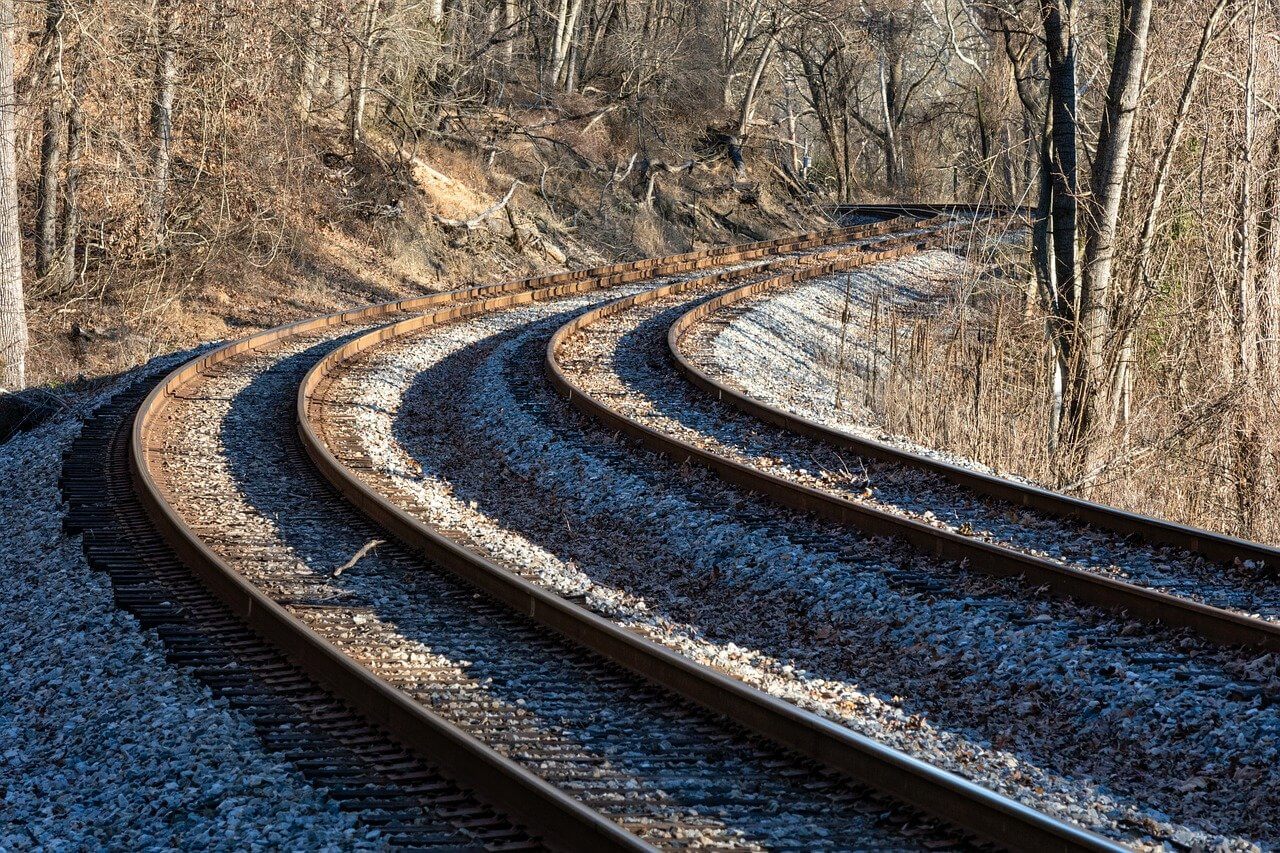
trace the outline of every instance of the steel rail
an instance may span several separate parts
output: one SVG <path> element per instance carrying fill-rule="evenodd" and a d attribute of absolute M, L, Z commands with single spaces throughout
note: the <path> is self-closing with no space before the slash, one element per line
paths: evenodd
<path fill-rule="evenodd" d="M 556 362 L 556 348 L 572 333 L 629 308 L 681 291 L 661 289 L 611 303 L 585 314 L 558 331 L 547 354 L 547 369 L 552 381 L 581 409 L 600 421 L 681 462 L 692 461 L 707 467 L 725 480 L 765 495 L 784 506 L 847 524 L 874 535 L 898 536 L 920 551 L 949 561 L 966 561 L 971 568 L 999 577 L 1016 577 L 1035 587 L 1046 586 L 1053 594 L 1176 628 L 1188 629 L 1216 643 L 1280 651 L 1280 625 L 1067 566 L 1000 546 L 980 541 L 895 514 L 880 510 L 765 472 L 675 438 L 618 413 L 567 380 Z M 745 285 L 763 290 L 794 284 L 799 278 L 783 275 Z"/>
<path fill-rule="evenodd" d="M 144 398 L 131 427 L 129 460 L 134 486 L 147 515 L 165 541 L 202 584 L 248 626 L 343 701 L 444 772 L 540 835 L 554 848 L 568 850 L 650 850 L 650 845 L 448 722 L 358 664 L 239 574 L 201 539 L 166 498 L 156 478 L 153 455 L 163 449 L 164 414 L 169 401 L 181 395 L 182 389 L 217 365 L 249 351 L 267 349 L 295 337 L 337 326 L 376 322 L 442 305 L 432 316 L 438 322 L 469 315 L 478 300 L 490 310 L 667 275 L 763 258 L 774 253 L 804 250 L 890 231 L 900 223 L 892 221 L 639 261 L 614 264 L 390 302 L 283 325 L 222 346 L 173 370 Z"/>
<path fill-rule="evenodd" d="M 398 540 L 498 600 L 647 679 L 788 748 L 967 831 L 1009 847 L 1054 850 L 1118 850 L 1122 847 L 1080 828 L 1062 822 L 911 757 L 689 659 L 509 571 L 418 518 L 370 486 L 336 457 L 321 437 L 320 411 L 325 401 L 324 388 L 347 363 L 372 347 L 459 318 L 446 312 L 409 319 L 359 337 L 332 352 L 314 366 L 301 383 L 296 404 L 301 443 L 323 476 L 361 511 Z M 859 258 L 810 265 L 783 275 L 803 276 L 917 250 L 922 240 L 916 239 L 913 245 L 884 252 L 864 251 Z M 684 289 L 718 283 L 761 270 L 717 273 L 657 289 Z M 475 317 L 504 305 L 469 305 L 466 315 Z"/>
<path fill-rule="evenodd" d="M 135 485 L 145 509 L 167 543 L 198 579 L 250 628 L 297 663 L 316 680 L 405 745 L 540 835 L 568 850 L 649 850 L 649 846 L 432 712 L 351 659 L 251 583 L 208 547 L 166 500 L 153 475 L 149 454 L 167 401 L 180 393 L 182 387 L 215 365 L 238 354 L 334 324 L 326 317 L 262 333 L 219 349 L 173 373 L 145 399 L 133 427 L 131 460 Z"/>
<path fill-rule="evenodd" d="M 1280 549 L 1254 542 L 1127 511 L 966 468 L 870 439 L 858 437 L 769 405 L 708 375 L 681 350 L 681 341 L 694 325 L 721 310 L 777 287 L 773 282 L 752 283 L 702 302 L 678 318 L 667 331 L 668 350 L 677 371 L 692 384 L 741 411 L 782 428 L 861 455 L 926 470 L 974 492 L 1153 543 L 1178 547 L 1216 561 L 1249 560 L 1280 567 Z M 1280 626 L 1134 583 L 1106 577 L 954 534 L 968 543 L 983 545 L 983 555 L 993 550 L 1020 555 L 1013 566 L 1036 585 L 1043 583 L 1099 605 L 1196 631 L 1214 642 L 1280 649 Z M 1080 583 L 1097 583 L 1097 591 L 1085 596 L 1076 589 Z M 870 533 L 887 532 L 877 525 Z"/>
<path fill-rule="evenodd" d="M 944 202 L 897 202 L 880 204 L 874 203 L 839 204 L 831 208 L 836 216 L 847 216 L 857 214 L 887 216 L 910 216 L 923 217 L 939 215 L 975 214 L 989 216 L 1031 216 L 1034 209 L 1023 206 Z"/>
<path fill-rule="evenodd" d="M 1053 594 L 1176 628 L 1188 629 L 1215 643 L 1280 651 L 1280 626 L 1226 610 L 1063 565 L 874 508 L 774 475 L 674 438 L 617 413 L 561 377 L 551 377 L 581 410 L 679 461 L 695 461 L 728 481 L 765 495 L 782 505 L 847 524 L 874 535 L 898 536 L 918 550 L 945 560 L 966 561 L 971 568 L 999 577 L 1017 577 L 1034 587 L 1046 586 Z M 556 346 L 571 333 L 612 315 L 660 297 L 652 290 L 638 297 L 621 300 L 587 313 L 557 333 Z M 795 283 L 797 278 L 778 276 L 744 285 L 765 290 Z M 554 350 L 548 349 L 548 369 L 556 367 Z"/>
<path fill-rule="evenodd" d="M 1033 485 L 1017 483 L 1001 477 L 975 471 L 868 439 L 861 439 L 813 422 L 792 417 L 794 424 L 800 431 L 877 458 L 918 464 L 976 491 L 1042 511 L 1074 518 L 1125 535 L 1137 535 L 1150 542 L 1171 545 L 1200 554 L 1214 561 L 1252 560 L 1280 569 L 1280 548 L 1204 529 L 1069 496 Z M 941 203 L 879 205 L 869 204 L 838 205 L 835 209 L 840 214 L 860 213 L 902 216 L 973 211 L 974 205 Z M 722 392 L 730 403 L 768 420 L 777 411 L 718 382 L 707 390 Z M 722 295 L 721 309 L 769 289 L 762 288 L 749 292 L 745 289 Z M 697 320 L 682 318 L 672 326 L 687 330 Z M 1029 208 L 1004 208 L 1012 215 L 1030 215 Z M 715 310 L 694 308 L 700 318 Z M 689 378 L 699 381 L 693 374 L 705 375 L 694 367 Z M 677 359 L 678 365 L 684 370 L 684 359 Z M 809 433 L 809 424 L 819 428 Z"/>
<path fill-rule="evenodd" d="M 782 716 L 764 720 L 738 719 L 761 732 L 892 796 L 1010 849 L 1125 849 L 1120 845 L 1077 826 L 1070 825 L 919 761 L 916 776 L 891 765 L 902 754 L 837 725 L 837 738 L 823 742 L 804 730 L 811 717 L 829 737 L 833 723 L 711 670 L 708 676 L 733 683 L 741 693 L 753 693 L 782 706 Z M 585 313 L 556 330 L 546 348 L 544 369 L 551 385 L 581 411 L 654 450 L 667 454 L 677 461 L 702 461 L 730 482 L 752 488 L 757 484 L 734 474 L 756 472 L 678 440 L 615 411 L 568 379 L 556 356 L 564 342 L 580 329 L 626 310 L 712 283 L 693 280 L 659 287 L 636 295 L 622 298 Z M 763 279 L 779 285 L 809 279 L 904 256 L 945 241 L 949 228 L 941 235 L 887 251 L 867 251 L 863 257 L 817 265 Z M 719 709 L 709 703 L 726 699 L 704 690 L 701 694 L 687 694 L 691 698 L 730 716 L 741 711 L 732 704 Z"/>

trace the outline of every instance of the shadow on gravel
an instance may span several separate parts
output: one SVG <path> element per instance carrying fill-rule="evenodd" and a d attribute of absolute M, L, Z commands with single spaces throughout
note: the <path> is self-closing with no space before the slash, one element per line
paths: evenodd
<path fill-rule="evenodd" d="M 1128 637 L 1123 624 L 1102 614 L 1029 598 L 1016 586 L 923 561 L 892 541 L 867 539 L 816 520 L 787 516 L 746 494 L 617 440 L 550 393 L 542 375 L 542 356 L 551 331 L 579 312 L 571 312 L 463 348 L 422 373 L 407 390 L 393 429 L 397 442 L 431 474 L 442 475 L 456 498 L 591 577 L 594 582 L 642 598 L 650 613 L 689 626 L 693 636 L 754 651 L 805 670 L 817 690 L 823 678 L 839 681 L 901 711 L 882 715 L 896 721 L 878 736 L 890 743 L 925 725 L 961 753 L 995 748 L 1017 759 L 1021 784 L 1036 786 L 1041 772 L 1066 776 L 1093 792 L 1090 798 L 1117 819 L 1134 807 L 1134 835 L 1145 835 L 1144 821 L 1177 819 L 1216 828 L 1274 826 L 1264 812 L 1280 799 L 1280 787 L 1247 772 L 1192 786 L 1169 781 L 1201 778 L 1206 752 L 1233 766 L 1249 755 L 1257 735 L 1273 744 L 1280 731 L 1274 707 L 1258 716 L 1256 687 L 1233 697 L 1226 688 L 1247 676 L 1205 647 L 1168 634 L 1158 640 Z M 486 358 L 501 358 L 498 371 L 517 403 L 500 418 L 510 437 L 499 443 L 477 432 L 471 410 L 495 412 L 501 403 L 475 388 L 477 367 Z M 653 515 L 673 499 L 706 520 L 699 528 L 674 530 Z M 857 587 L 853 597 L 832 598 L 829 578 L 810 564 L 816 554 L 832 561 Z M 1187 673 L 1209 686 L 1188 698 Z M 1044 626 L 1037 617 L 1047 609 L 1058 625 Z M 1209 743 L 1187 751 L 1191 733 Z"/>
<path fill-rule="evenodd" d="M 855 796 L 835 803 L 828 794 L 808 792 L 813 776 L 783 777 L 757 756 L 743 755 L 742 742 L 707 732 L 723 729 L 707 715 L 679 716 L 659 691 L 537 629 L 526 618 L 494 604 L 393 543 L 382 544 L 336 579 L 330 573 L 366 544 L 386 535 L 340 500 L 311 468 L 297 443 L 293 397 L 304 374 L 319 358 L 353 336 L 324 341 L 278 362 L 235 395 L 218 435 L 227 454 L 235 487 L 258 514 L 270 520 L 289 553 L 276 570 L 294 607 L 351 607 L 350 631 L 384 627 L 409 645 L 419 643 L 457 669 L 487 703 L 485 714 L 509 717 L 501 726 L 535 726 L 545 731 L 537 746 L 545 757 L 523 756 L 520 760 L 536 764 L 566 754 L 616 780 L 615 799 L 596 806 L 619 808 L 640 788 L 669 792 L 661 813 L 674 820 L 690 808 L 699 807 L 708 824 L 765 844 L 785 838 L 806 847 L 825 839 L 874 832 L 886 809 Z M 269 561 L 264 553 L 249 559 Z"/>
<path fill-rule="evenodd" d="M 32 430 L 56 417 L 75 414 L 83 409 L 84 401 L 93 395 L 125 380 L 132 381 L 170 369 L 217 345 L 207 344 L 185 350 L 154 356 L 145 363 L 131 369 L 89 378 L 82 377 L 64 384 L 31 387 L 19 392 L 0 392 L 0 446 L 18 434 Z"/>

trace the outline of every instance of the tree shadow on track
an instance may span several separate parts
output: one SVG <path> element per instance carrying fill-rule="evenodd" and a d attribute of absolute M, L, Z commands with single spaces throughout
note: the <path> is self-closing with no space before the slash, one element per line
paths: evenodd
<path fill-rule="evenodd" d="M 615 783 L 610 801 L 596 804 L 607 812 L 636 811 L 633 800 L 642 790 L 659 800 L 645 812 L 651 820 L 687 823 L 690 809 L 725 843 L 759 842 L 767 845 L 787 838 L 807 847 L 857 836 L 892 838 L 898 828 L 893 819 L 881 830 L 885 805 L 854 790 L 842 802 L 806 789 L 813 776 L 783 777 L 768 762 L 797 763 L 772 749 L 756 750 L 705 712 L 675 713 L 665 694 L 532 624 L 528 619 L 492 603 L 430 563 L 392 543 L 382 544 L 336 579 L 331 571 L 368 542 L 386 535 L 333 494 L 307 462 L 296 440 L 293 399 L 302 376 L 319 358 L 352 336 L 324 341 L 278 361 L 235 395 L 219 432 L 236 490 L 252 511 L 271 522 L 271 535 L 285 546 L 268 560 L 258 554 L 245 564 L 255 575 L 271 572 L 254 582 L 278 584 L 296 611 L 315 612 L 341 605 L 352 615 L 344 629 L 396 643 L 404 654 L 425 654 L 432 665 L 456 670 L 458 687 L 450 701 L 469 695 L 480 705 L 467 719 L 483 728 L 538 728 L 537 753 L 518 759 L 539 773 L 560 754 Z M 411 684 L 395 676 L 395 655 L 385 658 L 380 672 L 413 693 Z M 454 712 L 438 704 L 432 706 L 448 720 Z"/>
<path fill-rule="evenodd" d="M 551 331 L 573 314 L 562 314 L 525 329 L 491 336 L 454 353 L 418 375 L 394 424 L 395 439 L 427 472 L 443 476 L 456 498 L 591 578 L 592 582 L 642 599 L 650 615 L 685 626 L 690 636 L 725 647 L 728 643 L 804 669 L 811 685 L 830 678 L 870 697 L 870 715 L 890 724 L 883 737 L 906 745 L 924 727 L 960 754 L 998 747 L 1017 761 L 1025 784 L 1036 785 L 1038 773 L 1063 774 L 1092 789 L 1104 811 L 1162 811 L 1206 826 L 1258 826 L 1245 803 L 1280 802 L 1277 786 L 1254 779 L 1207 789 L 1180 790 L 1168 780 L 1195 778 L 1202 759 L 1181 748 L 1190 729 L 1221 744 L 1224 761 L 1249 757 L 1235 724 L 1254 706 L 1254 697 L 1190 693 L 1174 671 L 1187 660 L 1182 639 L 1171 634 L 1134 645 L 1111 616 L 1029 597 L 1013 582 L 1000 583 L 947 565 L 924 563 L 899 543 L 864 537 L 819 521 L 781 512 L 714 479 L 616 439 L 551 394 L 542 377 L 542 353 Z M 1192 666 L 1196 676 L 1221 685 L 1241 677 L 1207 652 Z M 661 520 L 668 511 L 690 512 L 694 522 L 677 528 Z M 486 393 L 479 386 L 499 378 L 507 386 L 505 394 Z M 1140 658 L 1153 650 L 1166 652 L 1169 665 Z M 1274 708 L 1258 730 L 1277 731 Z M 1055 625 L 1040 625 L 1041 612 L 1055 613 Z M 1133 684 L 1135 678 L 1155 673 L 1155 684 Z M 1215 707 L 1188 709 L 1189 704 L 1213 699 Z M 507 437 L 488 436 L 483 430 L 501 427 Z M 1171 700 L 1188 719 L 1170 716 Z M 486 375 L 485 359 L 498 359 Z M 1073 623 L 1064 635 L 1060 618 Z"/>

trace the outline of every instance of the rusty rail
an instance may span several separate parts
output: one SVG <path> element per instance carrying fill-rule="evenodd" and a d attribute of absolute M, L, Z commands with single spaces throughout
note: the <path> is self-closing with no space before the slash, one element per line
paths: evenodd
<path fill-rule="evenodd" d="M 162 447 L 166 406 L 183 388 L 223 362 L 250 350 L 270 348 L 292 338 L 336 326 L 378 322 L 439 306 L 429 317 L 438 322 L 640 280 L 764 258 L 772 254 L 805 250 L 889 232 L 904 223 L 895 218 L 881 223 L 591 268 L 389 302 L 285 325 L 222 346 L 171 371 L 145 398 L 132 424 L 129 459 L 134 485 L 146 514 L 168 545 L 206 588 L 257 634 L 285 654 L 334 695 L 428 761 L 537 833 L 558 850 L 651 850 L 647 844 L 470 735 L 458 729 L 355 662 L 250 583 L 205 544 L 167 500 L 156 479 L 152 451 Z M 389 336 L 387 326 L 370 334 L 378 340 Z"/>
<path fill-rule="evenodd" d="M 1120 849 L 1117 845 L 1079 828 L 1061 822 L 906 755 L 688 659 L 512 573 L 417 518 L 368 485 L 336 458 L 320 437 L 317 418 L 325 383 L 347 362 L 380 343 L 457 318 L 445 311 L 410 319 L 354 339 L 313 366 L 300 387 L 296 406 L 303 445 L 325 478 L 362 511 L 400 541 L 500 601 L 632 671 L 755 732 L 950 823 L 1008 847 L 1054 850 Z M 911 244 L 886 251 L 867 251 L 853 258 L 814 263 L 779 274 L 793 280 L 914 251 L 931 240 L 915 238 Z M 722 272 L 662 287 L 648 293 L 675 292 L 739 278 L 743 272 Z M 468 317 L 502 307 L 494 304 L 467 307 Z"/>
<path fill-rule="evenodd" d="M 725 480 L 767 496 L 782 505 L 847 524 L 874 535 L 897 536 L 924 553 L 951 561 L 966 561 L 971 568 L 999 577 L 1019 577 L 1032 586 L 1045 586 L 1054 594 L 1172 627 L 1188 629 L 1216 643 L 1280 650 L 1280 625 L 1078 569 L 941 529 L 780 478 L 666 435 L 619 414 L 568 381 L 556 363 L 556 348 L 573 332 L 639 304 L 679 291 L 661 289 L 614 302 L 583 315 L 557 332 L 548 350 L 547 368 L 552 381 L 579 408 L 604 423 L 677 460 L 698 462 Z M 1199 544 L 1202 553 L 1237 553 L 1275 560 L 1277 553 L 1262 546 L 1138 516 L 1030 488 L 1020 495 L 1045 507 L 1068 507 L 1114 525 L 1114 529 L 1144 530 L 1154 539 L 1161 535 Z M 824 438 L 831 430 L 804 423 L 787 414 L 752 401 L 703 375 L 676 351 L 677 366 L 693 383 L 766 420 Z M 795 276 L 780 275 L 750 283 L 706 302 L 708 312 L 724 305 L 727 298 L 740 299 L 799 281 Z M 968 483 L 994 491 L 1005 488 L 1004 482 L 930 460 L 931 464 Z M 851 447 L 862 440 L 840 435 L 839 440 Z"/>
<path fill-rule="evenodd" d="M 736 409 L 785 429 L 858 454 L 926 470 L 977 493 L 1158 544 L 1176 546 L 1216 561 L 1251 560 L 1280 567 L 1280 549 L 1257 543 L 1107 506 L 958 466 L 867 438 L 857 437 L 766 404 L 710 376 L 681 352 L 680 341 L 696 323 L 720 310 L 779 286 L 774 281 L 749 284 L 702 302 L 676 320 L 667 332 L 668 349 L 677 370 L 691 383 Z M 1001 574 L 1022 574 L 1029 581 L 1088 602 L 1196 632 L 1215 642 L 1280 650 L 1280 626 L 1177 596 L 1069 567 L 955 534 L 946 535 L 979 548 L 971 553 L 957 548 L 938 549 L 934 553 L 958 559 L 970 558 L 973 567 Z M 915 534 L 922 527 L 933 537 L 945 533 L 926 525 L 895 527 L 878 524 L 878 516 L 890 514 L 869 510 L 852 520 L 872 533 Z M 835 506 L 822 514 L 835 514 Z M 997 562 L 1008 569 L 1000 572 Z"/>

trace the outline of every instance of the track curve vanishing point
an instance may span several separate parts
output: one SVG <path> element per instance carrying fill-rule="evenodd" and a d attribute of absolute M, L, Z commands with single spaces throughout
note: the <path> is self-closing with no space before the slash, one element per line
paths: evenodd
<path fill-rule="evenodd" d="M 642 849 L 648 843 L 603 815 L 439 715 L 356 660 L 259 587 L 228 559 L 227 541 L 218 549 L 206 541 L 210 534 L 200 516 L 185 516 L 173 505 L 174 493 L 184 491 L 171 478 L 186 465 L 178 421 L 200 416 L 203 406 L 223 406 L 223 393 L 247 394 L 226 376 L 241 363 L 263 362 L 253 369 L 283 387 L 331 349 L 331 341 L 364 332 L 377 339 L 391 337 L 405 323 L 386 325 L 393 319 L 434 308 L 430 322 L 443 322 L 539 299 L 553 298 L 668 275 L 757 261 L 756 269 L 771 269 L 768 258 L 779 253 L 821 248 L 864 235 L 889 233 L 894 222 L 809 236 L 542 277 L 521 282 L 435 295 L 318 318 L 267 331 L 213 351 L 173 371 L 144 399 L 131 429 L 130 462 L 141 502 L 164 538 L 203 583 L 253 629 L 348 704 L 480 796 L 544 837 L 550 845 L 570 849 Z M 1109 847 L 1108 843 L 1074 828 L 1039 819 L 1017 803 L 1005 803 L 1000 821 L 1035 827 L 1056 849 Z M 979 834 L 1001 836 L 1001 828 L 989 826 L 990 817 L 979 822 Z M 239 437 L 224 423 L 220 442 Z M 739 271 L 712 274 L 729 283 Z M 317 457 L 304 427 L 302 438 L 313 458 Z M 309 496 L 308 510 L 319 512 L 318 497 Z M 951 787 L 962 791 L 968 784 L 952 778 Z M 232 412 L 251 431 L 259 426 Z M 199 424 L 187 423 L 187 433 L 199 433 Z M 958 824 L 974 829 L 972 819 Z M 813 812 L 813 825 L 823 823 Z"/>
<path fill-rule="evenodd" d="M 1218 561 L 1280 566 L 1280 549 L 1125 511 L 993 475 L 852 434 L 761 401 L 744 390 L 714 376 L 689 356 L 682 344 L 696 325 L 748 300 L 786 288 L 787 282 L 776 279 L 748 284 L 703 301 L 679 317 L 668 329 L 667 344 L 674 368 L 691 383 L 728 406 L 793 433 L 814 438 L 835 448 L 864 457 L 919 469 L 982 496 L 1159 545 L 1168 545 Z M 764 473 L 743 474 L 761 489 L 792 506 L 799 506 L 856 526 L 869 533 L 901 536 L 918 548 L 945 559 L 966 560 L 977 569 L 1004 576 L 1022 577 L 1029 583 L 1090 603 L 1175 627 L 1189 629 L 1214 642 L 1258 647 L 1270 651 L 1280 650 L 1280 624 L 1200 601 L 1057 562 L 854 502 L 837 494 Z"/>

